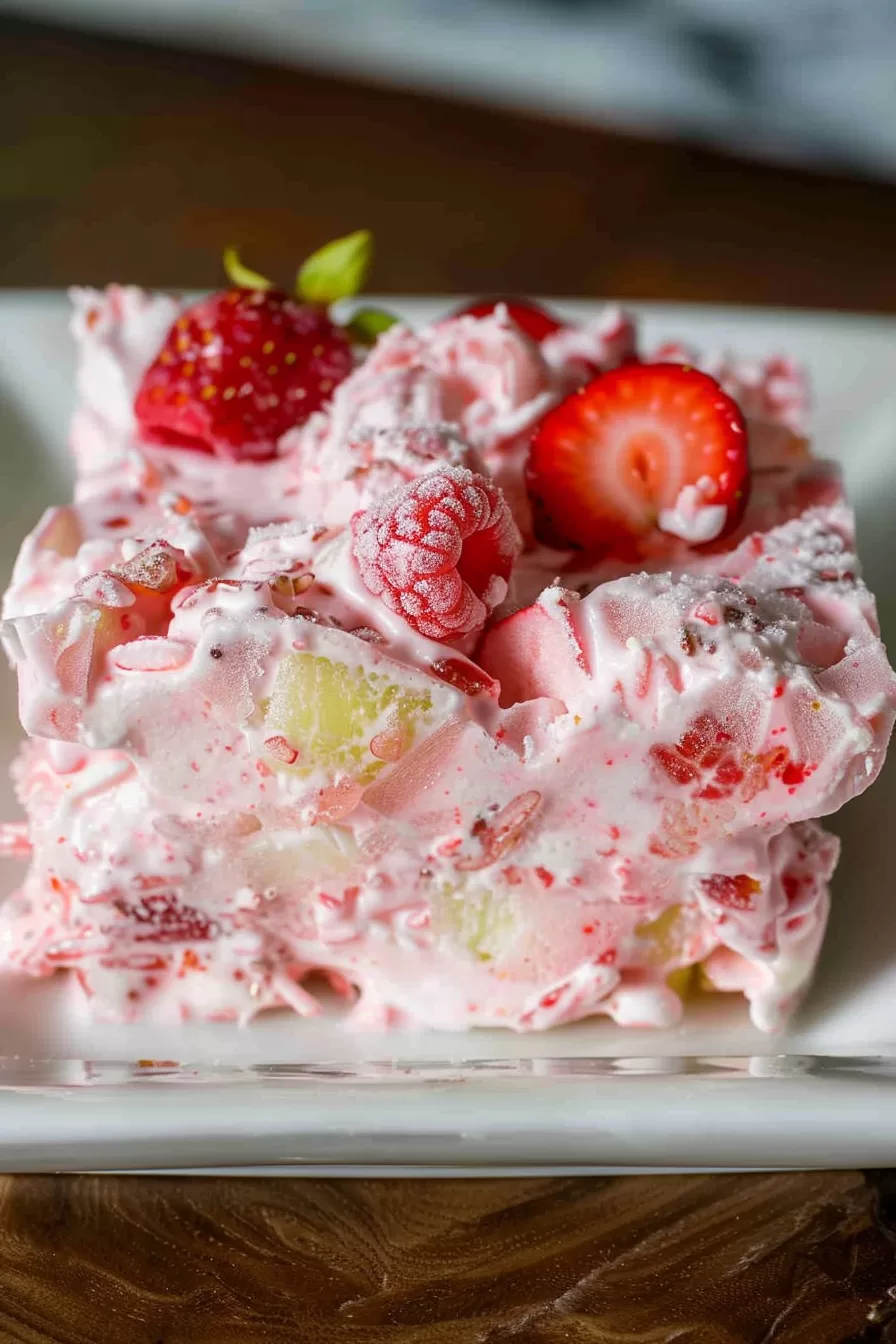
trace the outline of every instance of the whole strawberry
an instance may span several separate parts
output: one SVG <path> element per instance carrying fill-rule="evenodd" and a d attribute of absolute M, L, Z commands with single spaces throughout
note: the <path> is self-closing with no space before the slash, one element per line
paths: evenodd
<path fill-rule="evenodd" d="M 335 387 L 353 370 L 352 339 L 348 331 L 331 321 L 328 305 L 356 293 L 362 284 L 372 255 L 370 234 L 360 232 L 331 243 L 307 260 L 298 274 L 297 298 L 272 287 L 268 280 L 242 266 L 232 248 L 225 255 L 225 267 L 234 287 L 213 295 L 186 309 L 171 328 L 162 348 L 144 376 L 134 403 L 140 436 L 147 442 L 196 450 L 232 460 L 265 459 L 274 456 L 278 439 L 328 402 Z"/>
<path fill-rule="evenodd" d="M 492 316 L 500 306 L 505 309 L 510 320 L 533 341 L 539 343 L 563 329 L 565 323 L 546 308 L 530 299 L 506 296 L 507 297 L 484 298 L 464 306 L 453 313 L 453 317 L 468 316 L 479 318 Z"/>

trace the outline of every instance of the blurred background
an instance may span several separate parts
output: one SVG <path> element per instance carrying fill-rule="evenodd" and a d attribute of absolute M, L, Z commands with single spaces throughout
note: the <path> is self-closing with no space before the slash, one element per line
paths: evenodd
<path fill-rule="evenodd" d="M 896 0 L 245 0 L 0 0 L 0 108 L 2 112 L 0 284 L 37 286 L 124 279 L 159 285 L 214 285 L 221 245 L 237 239 L 252 263 L 285 279 L 303 254 L 331 236 L 367 225 L 378 235 L 377 289 L 395 292 L 514 290 L 643 298 L 696 299 L 896 311 Z"/>

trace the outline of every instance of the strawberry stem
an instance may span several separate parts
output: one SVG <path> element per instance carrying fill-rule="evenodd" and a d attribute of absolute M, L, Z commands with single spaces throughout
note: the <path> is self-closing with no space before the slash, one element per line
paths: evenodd
<path fill-rule="evenodd" d="M 304 301 L 326 306 L 357 294 L 364 285 L 372 258 L 373 246 L 372 236 L 368 230 L 361 230 L 330 242 L 308 257 L 299 270 L 296 282 L 296 295 Z"/>
<path fill-rule="evenodd" d="M 347 329 L 353 340 L 362 345 L 373 345 L 381 334 L 397 323 L 400 318 L 384 309 L 372 307 L 364 307 L 355 312 L 347 325 Z"/>
<path fill-rule="evenodd" d="M 229 246 L 224 249 L 222 260 L 225 272 L 232 285 L 239 288 L 262 290 L 268 290 L 272 288 L 272 282 L 265 277 L 247 267 L 241 262 L 237 248 L 233 246 Z"/>

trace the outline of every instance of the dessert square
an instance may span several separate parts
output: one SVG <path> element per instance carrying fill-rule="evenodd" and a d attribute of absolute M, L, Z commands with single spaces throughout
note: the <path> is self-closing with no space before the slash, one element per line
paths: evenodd
<path fill-rule="evenodd" d="M 73 502 L 49 509 L 24 541 L 4 603 L 3 640 L 18 675 L 24 742 L 13 775 L 27 821 L 2 828 L 3 850 L 29 862 L 20 890 L 0 908 L 0 965 L 33 976 L 72 970 L 97 1018 L 248 1018 L 272 1006 L 318 1013 L 322 985 L 350 999 L 354 1024 L 536 1029 L 601 1013 L 624 1025 L 671 1026 L 696 988 L 743 993 L 758 1027 L 777 1030 L 805 991 L 821 948 L 839 842 L 818 823 L 875 780 L 893 727 L 896 687 L 855 553 L 854 523 L 835 467 L 811 455 L 807 377 L 785 356 L 758 362 L 641 341 L 631 318 L 614 308 L 576 325 L 525 299 L 482 300 L 417 331 L 370 307 L 344 323 L 330 306 L 356 289 L 367 261 L 367 235 L 352 235 L 306 262 L 292 296 L 230 259 L 231 286 L 195 305 L 125 287 L 72 291 L 80 361 L 70 443 L 77 471 Z"/>

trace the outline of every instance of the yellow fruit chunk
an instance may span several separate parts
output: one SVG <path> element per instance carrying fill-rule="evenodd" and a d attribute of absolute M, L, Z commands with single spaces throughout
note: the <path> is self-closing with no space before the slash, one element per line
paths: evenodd
<path fill-rule="evenodd" d="M 670 907 L 654 920 L 638 926 L 636 932 L 644 945 L 645 959 L 648 965 L 659 966 L 673 962 L 681 956 L 682 945 L 689 930 L 689 919 L 682 905 L 675 905 Z M 665 978 L 670 988 L 684 1000 L 695 988 L 695 966 L 682 966 L 670 971 Z"/>
<path fill-rule="evenodd" d="M 251 883 L 258 890 L 274 889 L 279 892 L 288 892 L 308 881 L 338 880 L 346 877 L 358 861 L 359 852 L 350 831 L 344 828 L 319 825 L 312 828 L 276 831 L 267 828 L 251 841 L 244 854 Z"/>
<path fill-rule="evenodd" d="M 693 993 L 697 985 L 697 967 L 693 966 L 679 968 L 666 976 L 666 984 L 683 1000 Z"/>
<path fill-rule="evenodd" d="M 413 744 L 415 733 L 433 709 L 432 697 L 426 688 L 415 690 L 399 685 L 382 672 L 361 672 L 325 657 L 308 653 L 294 653 L 283 658 L 278 669 L 273 692 L 264 709 L 264 736 L 266 740 L 283 739 L 297 753 L 294 762 L 279 744 L 272 751 L 274 768 L 285 768 L 306 776 L 322 765 L 331 771 L 346 772 L 363 784 L 373 779 L 386 762 L 371 751 L 371 743 L 383 754 L 376 740 L 388 734 L 390 742 L 397 735 L 406 749 Z"/>
<path fill-rule="evenodd" d="M 652 965 L 658 965 L 677 958 L 680 953 L 682 936 L 686 928 L 681 905 L 675 905 L 668 908 L 654 920 L 637 926 L 636 933 L 645 945 L 646 960 Z"/>
<path fill-rule="evenodd" d="M 448 883 L 442 883 L 433 905 L 436 929 L 464 947 L 478 960 L 487 962 L 499 957 L 508 949 L 516 933 L 514 914 L 511 901 L 506 897 L 502 898 L 481 887 L 458 887 Z"/>

